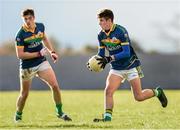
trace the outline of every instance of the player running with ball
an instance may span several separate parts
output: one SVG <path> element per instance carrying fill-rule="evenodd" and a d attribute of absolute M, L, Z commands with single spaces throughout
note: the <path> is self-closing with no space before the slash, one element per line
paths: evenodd
<path fill-rule="evenodd" d="M 56 62 L 58 58 L 58 56 L 53 49 L 53 48 L 46 35 L 45 34 L 45 28 L 43 24 L 41 23 L 36 23 L 35 21 L 34 10 L 32 9 L 25 9 L 22 13 L 22 17 L 24 21 L 24 24 L 20 29 L 17 34 L 16 39 L 16 50 L 17 56 L 20 60 L 20 67 L 19 71 L 20 77 L 20 84 L 21 88 L 20 90 L 20 94 L 17 100 L 17 105 L 16 103 L 17 109 L 15 114 L 15 118 L 14 118 L 16 122 L 22 120 L 22 114 L 25 103 L 28 96 L 32 81 L 32 80 L 35 75 L 37 76 L 43 81 L 51 88 L 56 110 L 57 116 L 57 117 L 62 119 L 66 121 L 71 121 L 71 118 L 69 117 L 63 112 L 60 91 L 59 86 L 54 72 L 48 61 L 47 61 L 45 56 L 49 54 L 54 62 Z M 43 114 L 44 113 L 46 112 L 42 110 Z"/>
<path fill-rule="evenodd" d="M 99 50 L 98 54 L 103 58 L 98 58 L 100 66 L 103 68 L 109 63 L 111 64 L 111 68 L 108 77 L 107 75 L 106 86 L 104 91 L 105 105 L 105 112 L 102 119 L 95 118 L 93 122 L 106 121 L 111 121 L 112 119 L 113 105 L 114 105 L 113 100 L 113 95 L 114 93 L 125 79 L 129 81 L 132 88 L 135 100 L 139 101 L 143 101 L 147 99 L 151 98 L 155 96 L 158 98 L 162 106 L 162 107 L 166 107 L 168 102 L 162 88 L 158 87 L 155 89 L 146 89 L 142 90 L 141 83 L 141 79 L 139 79 L 143 77 L 143 74 L 141 70 L 141 64 L 139 59 L 138 58 L 131 45 L 131 42 L 129 38 L 127 30 L 123 27 L 117 24 L 113 23 L 114 16 L 112 11 L 108 9 L 102 9 L 98 15 L 99 23 L 99 24 L 102 29 L 98 36 L 99 44 Z M 109 52 L 109 56 L 105 56 L 105 50 L 106 48 Z"/>

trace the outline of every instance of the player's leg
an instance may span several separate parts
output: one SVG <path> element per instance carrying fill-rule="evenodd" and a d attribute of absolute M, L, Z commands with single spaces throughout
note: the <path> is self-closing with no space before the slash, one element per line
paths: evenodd
<path fill-rule="evenodd" d="M 105 103 L 105 112 L 104 116 L 105 120 L 107 117 L 107 121 L 109 118 L 111 121 L 112 112 L 114 105 L 114 101 L 113 97 L 114 93 L 118 88 L 119 86 L 120 88 L 120 85 L 123 79 L 122 77 L 115 75 L 110 73 L 107 78 L 106 83 L 106 87 L 104 91 Z"/>
<path fill-rule="evenodd" d="M 119 76 L 113 74 L 109 74 L 106 81 L 106 87 L 104 91 L 105 103 L 105 109 L 113 109 L 114 104 L 113 99 L 114 92 L 117 90 L 121 83 L 121 82 L 123 79 Z"/>
<path fill-rule="evenodd" d="M 55 74 L 52 68 L 51 67 L 47 67 L 49 68 L 46 68 L 42 70 L 42 68 L 39 72 L 38 70 L 38 74 L 39 78 L 40 78 L 46 83 L 47 83 L 50 88 L 51 88 L 54 101 L 56 105 L 56 108 L 57 116 L 67 121 L 71 121 L 71 119 L 65 114 L 64 113 L 62 109 L 62 104 L 60 90 Z"/>
<path fill-rule="evenodd" d="M 113 96 L 115 91 L 117 90 L 121 83 L 123 79 L 121 76 L 118 76 L 114 74 L 110 73 L 109 74 L 106 81 L 106 86 L 104 92 L 104 104 L 105 112 L 103 116 L 103 119 L 99 119 L 95 118 L 94 121 L 94 122 L 105 121 L 111 121 L 112 117 L 112 112 L 114 104 Z"/>
<path fill-rule="evenodd" d="M 31 78 L 30 80 L 22 80 L 20 77 L 20 83 L 21 89 L 20 90 L 20 94 L 17 100 L 16 107 L 15 121 L 23 120 L 22 119 L 22 112 L 27 98 L 29 93 L 29 90 L 32 82 Z"/>
<path fill-rule="evenodd" d="M 135 100 L 140 101 L 142 101 L 150 98 L 154 96 L 154 93 L 152 89 L 146 89 L 142 90 L 141 83 L 141 81 L 139 77 L 135 77 L 137 78 L 130 80 L 130 84 L 131 84 Z"/>
<path fill-rule="evenodd" d="M 146 89 L 142 90 L 141 83 L 141 81 L 139 77 L 136 78 L 130 81 L 130 83 L 132 87 L 135 99 L 138 101 L 142 101 L 150 98 L 154 96 L 157 96 L 161 103 L 163 107 L 166 107 L 167 105 L 167 99 L 163 91 L 163 89 L 158 87 L 159 88 L 153 89 Z"/>
<path fill-rule="evenodd" d="M 59 86 L 55 75 L 53 70 L 50 68 L 47 69 L 42 71 L 39 71 L 38 74 L 39 78 L 41 78 L 44 82 L 48 84 L 48 85 L 52 91 L 52 94 L 55 104 L 61 104 L 62 100 L 61 102 L 61 98 Z"/>

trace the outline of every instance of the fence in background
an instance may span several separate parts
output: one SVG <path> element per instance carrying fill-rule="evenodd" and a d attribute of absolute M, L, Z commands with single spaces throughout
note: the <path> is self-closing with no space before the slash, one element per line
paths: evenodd
<path fill-rule="evenodd" d="M 51 63 L 51 64 L 54 69 L 57 76 L 58 82 L 59 82 L 62 89 L 103 89 L 105 86 L 105 82 L 107 74 L 108 74 L 109 69 L 108 65 L 106 68 L 103 72 L 99 73 L 96 73 L 88 71 L 86 67 L 86 63 L 88 59 L 91 56 L 63 56 L 60 61 L 56 64 Z M 142 62 L 142 66 L 145 76 L 142 80 L 142 84 L 143 88 L 153 88 L 159 85 L 160 85 L 164 88 L 169 89 L 180 89 L 180 55 L 154 55 L 140 54 L 138 55 Z M 1 56 L 0 59 L 0 90 L 19 90 L 18 66 L 19 62 L 17 58 L 14 56 Z M 33 78 L 33 83 L 31 89 L 38 90 L 44 90 L 49 89 L 42 81 L 37 78 Z M 126 81 L 121 87 L 123 89 L 130 89 L 129 85 Z"/>

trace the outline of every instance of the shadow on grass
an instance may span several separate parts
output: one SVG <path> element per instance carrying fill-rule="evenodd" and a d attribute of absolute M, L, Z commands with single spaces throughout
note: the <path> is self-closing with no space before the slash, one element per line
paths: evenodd
<path fill-rule="evenodd" d="M 48 129 L 53 128 L 51 129 L 59 128 L 64 129 L 62 128 L 66 129 L 71 128 L 71 129 L 75 128 L 73 129 L 80 128 L 86 128 L 84 129 L 94 128 L 103 129 L 108 128 L 112 128 L 114 127 L 110 124 L 102 123 L 99 124 L 97 123 L 85 124 L 87 123 L 80 124 L 76 123 L 78 124 L 66 123 L 68 124 L 59 124 L 55 125 L 51 124 L 47 125 L 49 124 L 42 125 L 34 124 L 18 124 L 14 126 L 4 126 L 0 127 L 1 128 L 14 128 L 19 129 L 17 128 L 24 129 L 33 129 L 38 128 L 42 129 L 40 128 L 44 129 L 42 128 Z"/>

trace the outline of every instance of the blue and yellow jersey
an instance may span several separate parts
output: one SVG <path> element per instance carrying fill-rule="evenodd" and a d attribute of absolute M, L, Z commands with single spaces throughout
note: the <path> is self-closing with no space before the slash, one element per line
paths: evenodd
<path fill-rule="evenodd" d="M 99 44 L 99 48 L 98 55 L 99 55 L 103 57 L 105 56 L 105 50 L 106 48 L 109 52 L 109 55 L 114 55 L 115 59 L 115 60 L 111 62 L 111 65 L 112 69 L 121 70 L 125 70 L 140 66 L 141 63 L 140 62 L 134 50 L 131 45 L 131 42 L 129 38 L 128 33 L 125 28 L 119 25 L 115 24 L 113 24 L 113 25 L 108 33 L 106 33 L 103 29 L 98 35 Z"/>
<path fill-rule="evenodd" d="M 39 52 L 43 47 L 42 38 L 43 40 L 45 28 L 43 24 L 41 23 L 35 23 L 36 25 L 35 30 L 31 31 L 33 30 L 28 30 L 28 28 L 27 27 L 23 25 L 18 32 L 16 36 L 16 44 L 17 48 L 24 48 L 24 52 Z M 24 69 L 36 66 L 40 64 L 41 63 L 47 59 L 43 56 L 44 57 L 39 57 L 30 59 L 26 59 L 24 60 L 20 59 L 20 67 Z"/>

